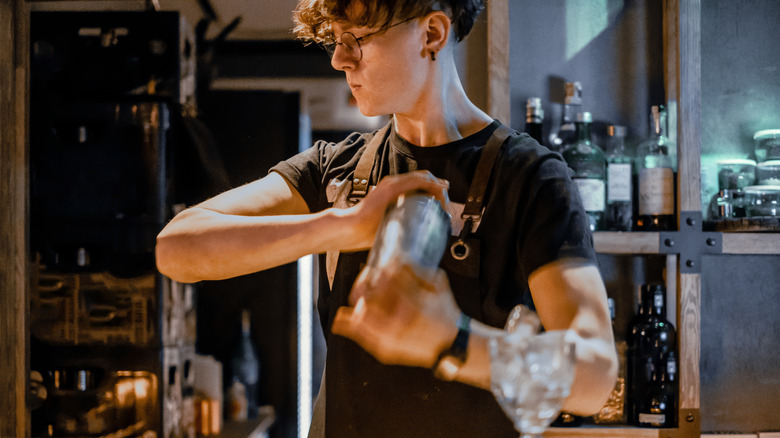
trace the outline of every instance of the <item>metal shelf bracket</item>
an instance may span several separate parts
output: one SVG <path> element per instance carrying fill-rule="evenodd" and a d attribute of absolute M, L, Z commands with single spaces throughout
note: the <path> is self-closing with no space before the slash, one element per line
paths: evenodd
<path fill-rule="evenodd" d="M 665 231 L 659 233 L 659 252 L 666 254 L 680 254 L 680 273 L 701 273 L 701 254 L 722 254 L 722 234 L 717 232 L 702 232 L 702 212 L 685 211 L 680 213 L 680 231 Z"/>

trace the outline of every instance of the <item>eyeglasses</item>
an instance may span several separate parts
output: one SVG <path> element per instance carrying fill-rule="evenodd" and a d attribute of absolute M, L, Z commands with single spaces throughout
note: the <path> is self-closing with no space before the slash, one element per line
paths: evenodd
<path fill-rule="evenodd" d="M 331 58 L 332 58 L 338 45 L 342 46 L 346 51 L 346 55 L 355 62 L 362 60 L 363 55 L 360 41 L 364 40 L 370 37 L 387 31 L 391 28 L 395 27 L 410 21 L 418 17 L 412 17 L 393 24 L 374 32 L 369 33 L 360 37 L 356 37 L 352 32 L 343 32 L 340 36 L 338 40 L 332 38 L 329 40 L 322 43 L 321 45 Z"/>

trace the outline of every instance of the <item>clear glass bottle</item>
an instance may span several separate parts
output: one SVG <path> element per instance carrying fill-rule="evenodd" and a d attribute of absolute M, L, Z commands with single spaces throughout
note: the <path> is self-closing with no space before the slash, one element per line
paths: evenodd
<path fill-rule="evenodd" d="M 542 105 L 541 98 L 537 97 L 532 97 L 527 99 L 526 110 L 526 120 L 525 131 L 540 144 L 544 144 L 542 131 L 543 125 L 544 112 Z"/>
<path fill-rule="evenodd" d="M 663 106 L 652 106 L 651 111 L 651 134 L 649 138 L 638 145 L 636 153 L 636 164 L 638 193 L 637 200 L 638 208 L 636 222 L 636 229 L 642 231 L 653 231 L 672 230 L 676 229 L 675 206 L 675 176 L 676 158 L 669 152 L 676 150 L 675 144 L 666 136 L 666 125 L 667 121 L 666 112 Z"/>
<path fill-rule="evenodd" d="M 247 404 L 247 413 L 248 418 L 255 418 L 258 414 L 258 396 L 260 369 L 260 363 L 255 348 L 251 339 L 250 313 L 245 308 L 242 312 L 241 326 L 242 328 L 240 340 L 234 349 L 231 356 L 231 367 L 232 379 L 238 382 L 244 387 Z"/>
<path fill-rule="evenodd" d="M 563 156 L 573 173 L 572 180 L 577 187 L 588 217 L 591 231 L 599 230 L 603 228 L 602 224 L 605 210 L 605 190 L 606 162 L 604 153 L 599 146 L 592 142 L 590 126 L 592 122 L 591 113 L 585 112 L 577 115 L 576 127 L 578 140 L 572 145 L 562 152 Z"/>
<path fill-rule="evenodd" d="M 605 229 L 615 231 L 629 231 L 633 228 L 632 173 L 632 165 L 633 161 L 625 149 L 626 126 L 610 125 L 607 130 L 608 136 L 608 141 L 606 154 L 607 168 L 607 194 L 605 218 Z"/>
<path fill-rule="evenodd" d="M 581 113 L 582 101 L 582 89 L 581 82 L 567 82 L 565 85 L 565 98 L 561 122 L 557 129 L 554 129 L 550 136 L 549 143 L 550 149 L 563 153 L 562 152 L 577 140 L 575 123 L 577 114 Z"/>

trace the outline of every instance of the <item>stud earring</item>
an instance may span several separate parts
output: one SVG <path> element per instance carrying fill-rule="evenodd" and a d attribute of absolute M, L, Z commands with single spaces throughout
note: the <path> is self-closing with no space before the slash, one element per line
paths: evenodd
<path fill-rule="evenodd" d="M 430 52 L 431 60 L 434 61 L 436 60 L 436 53 L 433 51 Z"/>

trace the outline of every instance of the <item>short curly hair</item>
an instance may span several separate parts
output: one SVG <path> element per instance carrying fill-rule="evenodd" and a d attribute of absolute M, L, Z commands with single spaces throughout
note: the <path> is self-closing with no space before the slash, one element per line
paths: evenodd
<path fill-rule="evenodd" d="M 457 41 L 463 40 L 468 34 L 484 6 L 483 0 L 301 0 L 294 13 L 295 26 L 293 30 L 298 39 L 308 42 L 321 43 L 333 40 L 334 36 L 330 25 L 335 21 L 348 21 L 358 26 L 377 28 L 385 28 L 391 25 L 393 20 L 403 20 L 424 15 L 435 10 L 442 10 L 450 15 Z M 362 12 L 358 17 L 350 13 L 355 5 L 360 5 Z"/>

